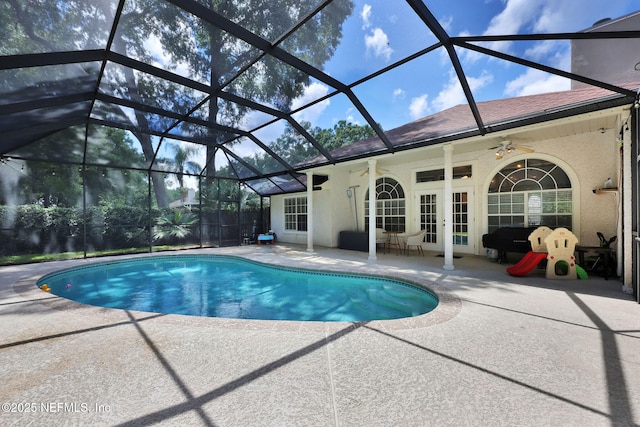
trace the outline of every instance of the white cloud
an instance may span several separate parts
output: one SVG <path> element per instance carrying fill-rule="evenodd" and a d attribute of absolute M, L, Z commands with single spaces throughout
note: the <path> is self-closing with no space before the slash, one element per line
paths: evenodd
<path fill-rule="evenodd" d="M 452 28 L 453 18 L 453 16 L 451 16 L 441 19 L 438 20 L 440 24 L 443 28 L 445 31 L 450 32 Z"/>
<path fill-rule="evenodd" d="M 150 33 L 143 43 L 144 47 L 153 59 L 153 65 L 163 69 L 169 70 L 184 77 L 192 77 L 191 67 L 185 62 L 174 63 L 171 57 L 163 48 L 163 44 L 158 37 Z"/>
<path fill-rule="evenodd" d="M 570 80 L 559 76 L 550 74 L 537 69 L 526 69 L 528 70 L 506 84 L 504 92 L 506 96 L 521 96 L 566 90 L 570 90 Z M 526 55 L 536 60 L 541 60 L 548 65 L 555 68 L 566 71 L 570 70 L 570 60 L 571 62 L 570 48 L 566 45 L 562 50 L 550 43 L 540 43 L 526 51 Z"/>
<path fill-rule="evenodd" d="M 375 28 L 370 35 L 365 36 L 365 44 L 368 52 L 372 52 L 375 57 L 383 57 L 388 62 L 394 50 L 390 47 L 390 43 L 387 34 L 380 28 Z"/>
<path fill-rule="evenodd" d="M 582 30 L 592 25 L 594 21 L 594 11 L 602 9 L 602 0 L 582 0 L 577 8 L 575 0 L 502 0 L 504 8 L 499 14 L 493 17 L 482 35 L 499 35 L 525 33 L 552 33 Z M 505 53 L 510 53 L 512 46 L 512 42 L 501 41 L 481 44 L 485 47 Z M 473 52 L 467 52 L 464 57 L 471 61 L 477 60 L 480 56 Z M 609 10 L 607 16 L 616 16 L 615 12 Z M 548 49 L 554 43 L 544 43 Z M 615 3 L 610 6 L 615 9 Z M 595 17 L 598 19 L 605 16 Z"/>
<path fill-rule="evenodd" d="M 570 81 L 562 77 L 546 73 L 536 69 L 529 69 L 523 74 L 508 83 L 505 88 L 505 94 L 508 96 L 523 96 L 557 91 L 570 90 Z"/>
<path fill-rule="evenodd" d="M 371 19 L 371 14 L 372 6 L 368 4 L 364 4 L 364 5 L 361 12 L 361 16 L 363 23 L 363 27 L 361 28 L 365 29 L 369 28 L 371 24 L 370 17 Z"/>
<path fill-rule="evenodd" d="M 329 87 L 323 84 L 315 82 L 305 87 L 303 94 L 296 98 L 292 102 L 292 109 L 294 110 L 326 95 L 329 91 Z M 317 120 L 324 112 L 330 104 L 330 100 L 326 99 L 297 113 L 292 117 L 299 121 L 307 121 L 313 124 L 315 124 Z"/>
<path fill-rule="evenodd" d="M 497 15 L 492 18 L 482 35 L 495 35 L 518 34 L 525 28 L 535 27 L 534 18 L 540 15 L 540 10 L 544 3 L 554 3 L 561 0 L 544 0 L 540 1 L 520 0 L 506 0 L 504 9 Z M 495 42 L 480 43 L 483 47 L 505 53 L 510 53 L 512 44 L 510 41 L 497 41 Z M 470 62 L 474 62 L 480 59 L 482 55 L 473 51 L 465 51 L 464 55 L 464 59 Z M 466 30 L 463 34 L 467 34 Z"/>
<path fill-rule="evenodd" d="M 533 2 L 529 0 L 507 0 L 504 10 L 499 14 L 492 18 L 487 28 L 484 32 L 485 35 L 516 34 L 531 21 L 534 17 L 538 15 L 537 9 L 540 8 L 541 1 Z"/>
<path fill-rule="evenodd" d="M 499 14 L 493 17 L 488 26 L 482 33 L 482 35 L 494 35 L 517 34 L 519 31 L 532 16 L 530 9 L 532 7 L 537 7 L 535 2 L 524 0 L 507 0 L 504 10 Z M 500 41 L 496 42 L 477 43 L 486 48 L 506 53 L 508 53 L 511 45 L 510 41 Z M 460 55 L 462 60 L 473 63 L 478 61 L 483 55 L 474 51 L 468 50 L 463 50 Z M 461 36 L 470 35 L 469 31 L 460 31 Z"/>
<path fill-rule="evenodd" d="M 535 60 L 539 60 L 543 59 L 547 57 L 551 54 L 555 54 L 560 44 L 556 41 L 550 40 L 539 42 L 533 46 L 525 50 L 525 56 L 530 59 Z"/>
<path fill-rule="evenodd" d="M 371 29 L 370 33 L 364 37 L 367 54 L 373 54 L 374 57 L 382 57 L 388 62 L 394 50 L 390 46 L 388 35 L 381 28 L 377 27 Z M 360 14 L 363 24 L 361 29 L 365 30 L 372 28 L 372 6 L 368 4 L 364 4 Z M 393 15 L 390 20 L 394 20 Z"/>
<path fill-rule="evenodd" d="M 165 56 L 162 44 L 158 38 L 158 37 L 153 34 L 149 34 L 147 38 L 143 43 L 143 45 L 146 50 L 154 59 L 159 60 Z"/>
<path fill-rule="evenodd" d="M 399 99 L 403 99 L 406 97 L 406 93 L 403 89 L 399 88 L 398 88 L 393 91 L 393 98 L 394 100 Z"/>
<path fill-rule="evenodd" d="M 573 0 L 501 0 L 504 6 L 503 10 L 491 20 L 482 33 L 484 35 L 495 35 L 533 33 L 552 33 L 578 31 L 589 27 L 596 20 L 604 16 L 617 16 L 611 9 L 617 8 L 614 1 L 605 15 L 599 16 L 597 11 L 602 8 L 602 0 L 582 0 L 578 8 Z M 567 41 L 541 41 L 534 44 L 528 44 L 526 51 L 514 52 L 518 48 L 522 48 L 524 44 L 513 42 L 500 42 L 482 43 L 484 47 L 536 61 L 566 71 L 570 70 L 570 47 Z M 525 72 L 507 83 L 503 92 L 509 96 L 515 96 L 569 89 L 570 84 L 567 79 L 531 69 Z M 464 51 L 460 55 L 468 67 L 484 56 L 471 51 Z M 504 62 L 504 66 L 509 67 L 512 63 Z"/>
<path fill-rule="evenodd" d="M 301 95 L 293 100 L 291 107 L 294 110 L 318 99 L 327 94 L 329 90 L 328 86 L 315 82 L 305 87 Z M 316 124 L 318 119 L 330 105 L 330 100 L 326 99 L 291 116 L 299 122 L 303 121 L 307 121 L 314 125 Z M 285 129 L 285 122 L 279 121 L 253 133 L 260 139 L 269 142 L 275 140 L 282 135 Z M 264 123 L 263 114 L 259 113 L 249 113 L 243 119 L 246 126 L 250 128 L 252 124 L 256 124 Z M 247 145 L 251 148 L 251 143 Z"/>
<path fill-rule="evenodd" d="M 428 101 L 428 94 L 424 94 L 420 96 L 412 99 L 409 108 L 409 112 L 413 120 L 423 117 L 427 114 L 429 110 Z"/>
<path fill-rule="evenodd" d="M 466 104 L 467 102 L 464 92 L 455 72 L 451 71 L 447 82 L 435 98 L 430 102 L 428 102 L 428 94 L 424 94 L 420 96 L 413 98 L 409 106 L 409 113 L 412 119 L 417 119 L 425 116 L 431 113 L 441 111 L 459 104 Z M 484 70 L 479 77 L 466 77 L 472 91 L 480 89 L 493 81 L 493 76 Z"/>
<path fill-rule="evenodd" d="M 351 123 L 357 125 L 361 125 L 361 123 L 353 114 L 355 110 L 354 108 L 348 108 L 345 114 L 345 120 L 349 123 Z M 334 120 L 334 124 L 338 122 L 338 120 Z"/>
<path fill-rule="evenodd" d="M 449 80 L 431 103 L 430 110 L 436 112 L 441 111 L 456 105 L 468 103 L 461 85 L 456 74 L 452 71 L 450 74 Z M 467 81 L 472 92 L 477 90 L 489 84 L 493 81 L 493 76 L 485 70 L 479 77 L 467 77 Z"/>

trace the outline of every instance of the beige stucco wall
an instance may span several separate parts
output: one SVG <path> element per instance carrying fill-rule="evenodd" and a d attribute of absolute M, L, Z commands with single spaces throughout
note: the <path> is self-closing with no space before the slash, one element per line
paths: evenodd
<path fill-rule="evenodd" d="M 617 194 L 594 194 L 592 190 L 602 187 L 609 176 L 617 184 L 619 159 L 615 130 L 608 130 L 603 133 L 596 131 L 565 137 L 534 141 L 526 144 L 536 150 L 531 154 L 520 154 L 519 150 L 496 161 L 494 151 L 485 149 L 467 153 L 457 153 L 454 145 L 453 156 L 454 166 L 472 164 L 474 173 L 470 180 L 454 180 L 454 187 L 471 187 L 475 196 L 473 207 L 475 220 L 474 253 L 482 253 L 481 237 L 486 231 L 486 193 L 489 180 L 503 167 L 514 161 L 526 158 L 542 158 L 553 162 L 564 168 L 571 179 L 574 191 L 574 229 L 582 245 L 598 245 L 597 230 L 607 237 L 615 236 L 617 223 Z M 362 175 L 363 166 L 336 165 L 329 170 L 330 178 L 321 191 L 314 191 L 314 245 L 334 247 L 338 245 L 338 235 L 340 230 L 354 230 L 353 203 L 346 195 L 348 186 L 356 186 L 358 222 L 360 230 L 364 230 L 364 196 L 368 189 L 368 175 Z M 402 184 L 407 202 L 407 232 L 417 231 L 419 227 L 415 195 L 423 190 L 444 187 L 442 182 L 422 184 L 415 184 L 414 173 L 419 170 L 442 167 L 444 153 L 441 146 L 412 150 L 410 157 L 404 154 L 404 162 L 395 166 L 386 166 L 394 159 L 386 158 L 379 161 L 379 167 L 386 169 L 382 174 L 393 178 Z M 283 216 L 283 201 L 286 196 L 272 196 L 272 226 L 281 241 L 306 244 L 306 233 L 292 233 L 284 231 Z"/>
<path fill-rule="evenodd" d="M 354 230 L 356 225 L 351 212 L 355 210 L 349 202 L 346 192 L 349 175 L 348 170 L 336 169 L 331 173 L 331 179 L 322 185 L 320 190 L 313 191 L 313 202 L 314 208 L 313 223 L 314 245 L 333 247 L 338 246 L 339 230 Z M 277 233 L 279 241 L 307 245 L 307 232 L 286 231 L 284 227 L 284 199 L 293 195 L 286 196 L 271 196 L 271 228 Z M 359 199 L 361 188 L 356 188 L 356 194 Z M 363 231 L 363 223 L 360 219 L 359 228 Z M 306 196 L 306 192 L 297 194 L 294 196 Z"/>

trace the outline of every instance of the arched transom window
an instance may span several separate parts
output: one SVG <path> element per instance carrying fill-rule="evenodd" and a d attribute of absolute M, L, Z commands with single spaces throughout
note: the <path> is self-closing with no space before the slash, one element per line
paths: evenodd
<path fill-rule="evenodd" d="M 571 182 L 567 174 L 558 166 L 548 161 L 539 159 L 526 159 L 511 163 L 496 174 L 490 184 L 488 198 L 488 228 L 489 234 L 501 227 L 527 227 L 545 225 L 553 228 L 560 227 L 572 228 L 572 215 L 573 211 Z"/>
<path fill-rule="evenodd" d="M 400 183 L 393 179 L 388 177 L 383 177 L 376 180 L 376 228 L 382 228 L 388 231 L 404 232 L 406 228 L 405 223 L 406 223 L 405 214 L 405 196 L 404 191 Z M 369 191 L 367 191 L 365 198 L 365 223 L 368 230 L 369 224 Z"/>

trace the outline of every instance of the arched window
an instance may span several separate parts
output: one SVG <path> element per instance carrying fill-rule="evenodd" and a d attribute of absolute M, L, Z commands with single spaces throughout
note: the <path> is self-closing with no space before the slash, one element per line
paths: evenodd
<path fill-rule="evenodd" d="M 527 159 L 511 163 L 495 175 L 490 184 L 488 193 L 488 229 L 489 233 L 506 226 L 515 227 L 525 227 L 545 225 L 553 228 L 560 227 L 572 228 L 572 192 L 570 178 L 560 167 L 548 161 L 539 159 Z"/>
<path fill-rule="evenodd" d="M 382 228 L 389 231 L 405 232 L 405 225 L 405 195 L 402 186 L 394 179 L 387 177 L 383 177 L 376 180 L 376 228 Z M 367 231 L 369 224 L 369 191 L 366 192 L 365 199 L 365 224 Z"/>

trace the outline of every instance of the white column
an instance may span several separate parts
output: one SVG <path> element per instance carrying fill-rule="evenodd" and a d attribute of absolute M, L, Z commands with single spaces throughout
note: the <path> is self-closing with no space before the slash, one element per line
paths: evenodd
<path fill-rule="evenodd" d="M 368 176 L 369 198 L 369 228 L 368 232 L 369 242 L 369 260 L 377 260 L 376 249 L 376 195 L 376 159 L 368 159 Z"/>
<path fill-rule="evenodd" d="M 306 172 L 307 182 L 307 252 L 314 252 L 313 245 L 313 231 L 314 227 L 313 214 L 313 173 L 308 171 Z"/>
<path fill-rule="evenodd" d="M 444 193 L 443 197 L 444 225 L 444 262 L 443 269 L 448 270 L 454 270 L 455 268 L 453 264 L 453 214 L 452 183 L 453 176 L 452 167 L 452 153 L 453 147 L 450 143 L 443 146 L 444 152 Z"/>

